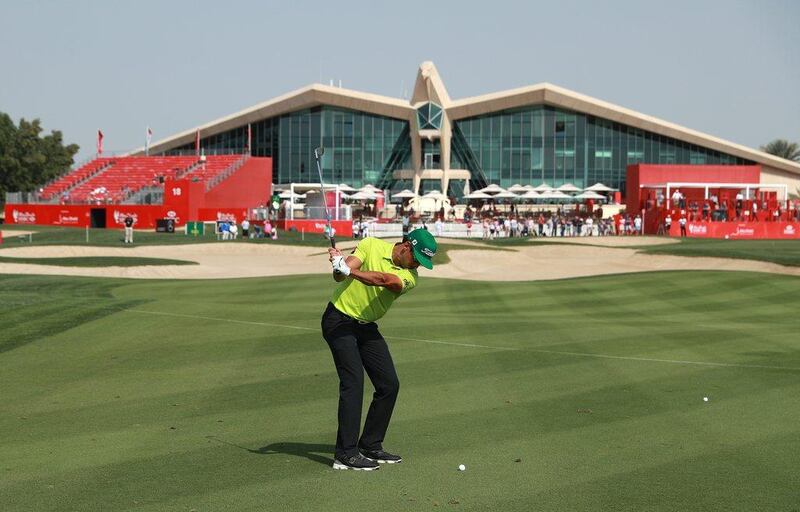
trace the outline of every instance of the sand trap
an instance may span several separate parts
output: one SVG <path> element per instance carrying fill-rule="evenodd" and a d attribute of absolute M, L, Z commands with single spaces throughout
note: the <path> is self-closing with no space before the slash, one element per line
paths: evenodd
<path fill-rule="evenodd" d="M 147 279 L 214 279 L 328 273 L 330 268 L 323 248 L 283 245 L 237 243 L 233 244 L 213 243 L 207 244 L 132 247 L 34 246 L 3 249 L 0 254 L 9 257 L 58 257 L 125 256 L 190 260 L 199 264 L 190 266 L 155 266 L 87 268 L 5 263 L 0 263 L 0 273 L 93 276 Z M 452 262 L 438 266 L 432 271 L 422 268 L 419 274 L 432 277 L 498 281 L 527 280 L 547 280 L 607 274 L 667 270 L 730 270 L 766 272 L 800 276 L 800 268 L 755 261 L 733 259 L 641 254 L 634 249 L 590 246 L 579 243 L 523 246 L 509 246 L 506 251 L 484 250 L 475 242 L 452 240 L 453 243 L 472 245 L 476 247 L 448 251 Z M 356 243 L 348 239 L 337 245 L 348 252 Z M 643 245 L 643 241 L 661 241 L 661 239 L 633 238 L 634 245 Z M 590 238 L 591 242 L 616 239 Z"/>
<path fill-rule="evenodd" d="M 646 236 L 607 236 L 603 237 L 547 237 L 531 238 L 530 241 L 543 242 L 564 243 L 610 247 L 624 247 L 641 246 L 662 245 L 679 243 L 679 239 L 673 238 Z"/>
<path fill-rule="evenodd" d="M 30 234 L 36 233 L 36 231 L 16 230 L 0 230 L 0 235 L 1 233 L 3 238 L 12 238 L 16 236 L 26 236 Z"/>

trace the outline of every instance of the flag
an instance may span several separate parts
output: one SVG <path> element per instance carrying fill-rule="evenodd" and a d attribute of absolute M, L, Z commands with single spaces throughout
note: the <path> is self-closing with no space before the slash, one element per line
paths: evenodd
<path fill-rule="evenodd" d="M 252 154 L 251 142 L 252 136 L 251 124 L 249 123 L 248 123 L 246 148 L 248 154 Z"/>
<path fill-rule="evenodd" d="M 97 135 L 97 143 L 96 147 L 97 151 L 97 156 L 102 155 L 103 149 L 103 136 L 104 138 L 103 132 L 99 129 L 98 128 Z"/>
<path fill-rule="evenodd" d="M 145 155 L 149 155 L 149 149 L 152 137 L 152 133 L 153 133 L 149 125 L 146 129 L 146 138 L 145 151 Z"/>
<path fill-rule="evenodd" d="M 200 155 L 200 130 L 198 129 L 196 130 L 195 143 L 196 155 Z"/>

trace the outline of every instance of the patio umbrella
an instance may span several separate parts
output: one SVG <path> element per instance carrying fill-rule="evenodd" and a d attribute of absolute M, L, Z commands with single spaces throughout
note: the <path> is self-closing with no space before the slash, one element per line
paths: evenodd
<path fill-rule="evenodd" d="M 585 191 L 602 192 L 609 192 L 617 190 L 615 189 L 611 188 L 601 183 L 597 183 L 585 189 Z"/>
<path fill-rule="evenodd" d="M 540 194 L 534 190 L 528 190 L 527 192 L 520 196 L 519 195 L 520 199 L 537 199 L 541 197 L 541 194 Z"/>
<path fill-rule="evenodd" d="M 367 193 L 375 193 L 382 192 L 382 189 L 380 189 L 370 184 L 367 184 L 360 189 L 358 190 Z"/>
<path fill-rule="evenodd" d="M 577 199 L 605 199 L 605 196 L 603 196 L 593 191 L 586 191 L 581 194 L 574 196 L 576 200 Z"/>
<path fill-rule="evenodd" d="M 471 193 L 464 196 L 462 196 L 466 199 L 490 199 L 493 197 L 492 196 L 483 192 L 477 191 Z"/>
<path fill-rule="evenodd" d="M 506 191 L 503 188 L 496 184 L 492 184 L 479 190 L 481 192 L 493 194 L 494 194 Z"/>
<path fill-rule="evenodd" d="M 427 193 L 422 196 L 422 197 L 431 198 L 435 200 L 443 200 L 448 199 L 446 195 L 444 195 L 441 191 L 437 190 L 432 190 Z"/>
<path fill-rule="evenodd" d="M 557 190 L 563 192 L 579 192 L 582 190 L 571 183 L 567 183 L 558 187 Z"/>
<path fill-rule="evenodd" d="M 356 189 L 344 183 L 339 185 L 339 190 L 342 192 L 351 193 L 349 192 L 354 192 L 358 189 Z"/>
<path fill-rule="evenodd" d="M 538 192 L 549 192 L 554 190 L 554 188 L 549 185 L 545 183 L 541 183 L 541 184 L 534 188 L 533 190 L 537 191 Z"/>
<path fill-rule="evenodd" d="M 535 190 L 535 187 L 533 185 L 527 184 L 523 186 L 523 189 L 526 191 L 531 191 Z"/>
<path fill-rule="evenodd" d="M 518 195 L 508 191 L 503 191 L 493 196 L 493 198 L 498 199 L 515 199 L 519 197 Z"/>
<path fill-rule="evenodd" d="M 349 199 L 356 200 L 375 200 L 376 196 L 373 194 L 369 194 L 363 191 L 358 191 L 353 194 L 349 195 Z"/>
<path fill-rule="evenodd" d="M 416 194 L 410 190 L 406 189 L 399 192 L 391 195 L 392 199 L 396 198 L 401 199 L 407 199 L 415 197 L 417 197 L 417 194 Z"/>
<path fill-rule="evenodd" d="M 509 193 L 510 192 L 517 193 L 523 193 L 528 190 L 528 189 L 523 186 L 519 184 L 515 184 L 508 188 Z"/>

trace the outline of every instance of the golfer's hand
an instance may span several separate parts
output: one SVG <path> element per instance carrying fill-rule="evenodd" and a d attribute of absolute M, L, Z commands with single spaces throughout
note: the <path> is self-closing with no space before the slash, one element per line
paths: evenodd
<path fill-rule="evenodd" d="M 343 256 L 339 255 L 332 258 L 332 267 L 334 272 L 337 272 L 347 277 L 351 272 L 350 268 L 346 262 Z"/>
<path fill-rule="evenodd" d="M 329 255 L 329 261 L 333 262 L 335 257 L 342 257 L 343 259 L 343 255 L 339 249 L 334 248 L 330 248 L 328 249 Z"/>

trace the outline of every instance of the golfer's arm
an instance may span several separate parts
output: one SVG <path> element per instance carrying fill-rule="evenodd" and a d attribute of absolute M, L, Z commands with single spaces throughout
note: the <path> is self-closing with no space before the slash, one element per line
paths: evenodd
<path fill-rule="evenodd" d="M 396 293 L 402 292 L 403 284 L 399 277 L 393 274 L 371 271 L 361 271 L 362 260 L 352 255 L 347 257 L 346 262 L 351 269 L 350 277 L 359 281 L 369 286 L 377 286 L 384 287 Z M 338 283 L 347 278 L 340 274 L 334 273 L 334 278 Z"/>

